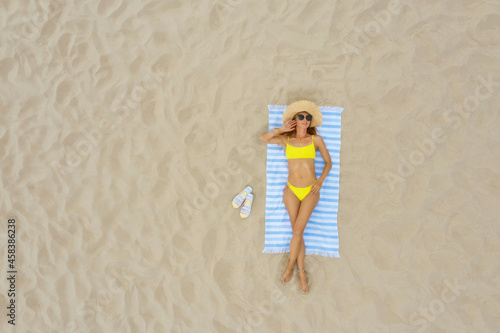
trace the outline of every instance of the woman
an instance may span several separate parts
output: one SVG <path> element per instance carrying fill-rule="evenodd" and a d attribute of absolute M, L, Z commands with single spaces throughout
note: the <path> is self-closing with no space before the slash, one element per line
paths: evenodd
<path fill-rule="evenodd" d="M 312 101 L 302 100 L 289 105 L 283 115 L 283 126 L 261 135 L 260 140 L 266 144 L 280 144 L 285 151 L 288 162 L 289 176 L 283 194 L 283 201 L 288 212 L 293 231 L 293 235 L 290 241 L 290 255 L 286 269 L 282 277 L 282 283 L 286 283 L 291 280 L 294 267 L 297 262 L 301 290 L 308 294 L 308 288 L 304 266 L 305 248 L 303 233 L 309 219 L 320 198 L 320 190 L 332 166 L 331 157 L 321 136 L 317 135 L 316 126 L 321 126 L 322 122 L 321 110 Z M 319 150 L 325 163 L 323 171 L 320 177 L 316 180 L 315 165 L 315 158 L 316 150 Z"/>

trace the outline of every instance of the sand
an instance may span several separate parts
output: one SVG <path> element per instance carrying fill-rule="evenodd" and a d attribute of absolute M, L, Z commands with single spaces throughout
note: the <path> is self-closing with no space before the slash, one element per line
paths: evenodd
<path fill-rule="evenodd" d="M 500 325 L 500 205 L 500 93 L 500 8 L 497 1 L 259 1 L 225 0 L 218 1 L 8 0 L 0 4 L 1 49 L 0 71 L 1 99 L 0 137 L 2 230 L 0 234 L 2 332 L 498 332 Z M 310 99 L 319 105 L 343 107 L 339 216 L 340 258 L 306 256 L 310 293 L 304 296 L 299 289 L 297 276 L 285 287 L 279 282 L 288 254 L 263 254 L 266 146 L 258 138 L 267 128 L 268 104 L 286 105 L 300 99 Z M 251 216 L 244 221 L 229 201 L 248 184 L 255 189 Z M 8 323 L 10 301 L 15 300 L 15 327 Z M 8 268 L 7 254 L 15 254 L 14 267 Z M 16 296 L 8 296 L 12 285 Z"/>

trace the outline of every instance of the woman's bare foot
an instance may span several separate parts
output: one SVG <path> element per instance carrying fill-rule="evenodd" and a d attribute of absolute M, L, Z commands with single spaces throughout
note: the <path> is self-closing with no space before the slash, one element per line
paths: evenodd
<path fill-rule="evenodd" d="M 309 290 L 308 291 L 308 287 L 306 277 L 306 271 L 304 270 L 298 270 L 299 276 L 299 281 L 300 279 L 299 285 L 300 283 L 300 288 L 303 292 L 307 294 Z"/>
<path fill-rule="evenodd" d="M 293 268 L 288 268 L 288 266 L 284 273 L 282 277 L 282 282 L 283 284 L 288 283 L 291 279 L 293 275 Z"/>

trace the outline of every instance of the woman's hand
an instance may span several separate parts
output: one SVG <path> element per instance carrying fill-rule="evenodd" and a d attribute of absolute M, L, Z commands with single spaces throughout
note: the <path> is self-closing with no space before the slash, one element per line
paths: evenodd
<path fill-rule="evenodd" d="M 280 133 L 289 132 L 293 130 L 295 128 L 296 124 L 296 120 L 292 120 L 294 119 L 287 121 L 279 130 Z"/>
<path fill-rule="evenodd" d="M 311 187 L 311 193 L 315 194 L 319 192 L 322 187 L 323 183 L 323 181 L 319 180 L 317 180 Z"/>

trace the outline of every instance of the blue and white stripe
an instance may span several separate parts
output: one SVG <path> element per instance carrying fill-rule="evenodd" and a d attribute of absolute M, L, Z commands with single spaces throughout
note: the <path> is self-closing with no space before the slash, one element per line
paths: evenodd
<path fill-rule="evenodd" d="M 333 165 L 320 191 L 320 199 L 304 231 L 304 238 L 307 255 L 313 254 L 331 257 L 339 257 L 339 239 L 337 225 L 337 220 L 339 189 L 340 154 L 341 134 L 341 113 L 344 109 L 340 107 L 330 107 L 320 106 L 323 117 L 323 125 L 317 128 L 327 147 L 332 159 Z M 266 174 L 267 178 L 265 220 L 265 244 L 264 253 L 282 253 L 289 252 L 289 245 L 292 234 L 292 230 L 288 214 L 283 202 L 283 193 L 288 177 L 288 167 L 284 150 L 279 145 L 268 145 Z M 269 105 L 269 130 L 282 126 L 282 115 L 287 106 L 279 105 Z M 318 149 L 316 153 L 315 168 L 317 177 L 321 176 L 324 166 L 324 162 Z"/>

